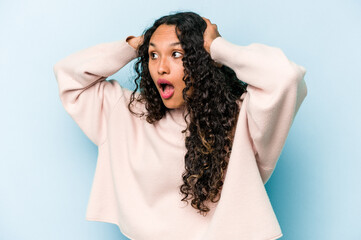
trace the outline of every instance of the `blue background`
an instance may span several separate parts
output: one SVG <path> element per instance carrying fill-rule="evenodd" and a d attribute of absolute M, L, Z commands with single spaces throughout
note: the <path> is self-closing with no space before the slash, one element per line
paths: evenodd
<path fill-rule="evenodd" d="M 359 184 L 361 164 L 361 103 L 359 94 L 361 85 L 361 2 L 356 0 L 332 1 L 278 1 L 209 1 L 175 1 L 155 0 L 151 1 L 75 0 L 52 1 L 46 0 L 19 1 L 1 0 L 0 5 L 0 105 L 1 109 L 0 128 L 0 240 L 37 239 L 78 239 L 126 239 L 115 224 L 85 221 L 85 214 L 96 164 L 97 148 L 84 134 L 63 108 L 59 99 L 57 83 L 52 68 L 58 60 L 76 51 L 103 42 L 120 40 L 129 35 L 139 35 L 159 17 L 177 10 L 189 10 L 194 11 L 216 23 L 222 36 L 229 41 L 239 45 L 248 45 L 254 41 L 282 48 L 288 58 L 308 69 L 305 78 L 308 89 L 308 94 L 297 115 L 274 173 L 266 186 L 268 193 L 284 234 L 283 239 L 291 240 L 348 239 L 361 239 L 361 189 Z M 131 63 L 113 76 L 125 86 L 129 86 L 133 75 Z"/>

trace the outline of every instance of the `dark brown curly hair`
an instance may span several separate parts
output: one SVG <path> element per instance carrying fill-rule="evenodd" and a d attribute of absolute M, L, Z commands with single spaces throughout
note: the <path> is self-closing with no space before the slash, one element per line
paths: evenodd
<path fill-rule="evenodd" d="M 147 122 L 153 123 L 161 119 L 169 109 L 165 106 L 149 72 L 148 65 L 149 58 L 148 49 L 151 36 L 161 24 L 175 25 L 177 36 L 185 53 L 183 57 L 184 75 L 183 80 L 186 86 L 183 91 L 183 97 L 187 113 L 184 118 L 188 125 L 181 133 L 189 132 L 184 142 L 187 149 L 185 156 L 185 170 L 182 175 L 183 183 L 180 187 L 180 192 L 185 195 L 182 201 L 186 201 L 192 199 L 191 204 L 198 212 L 205 216 L 211 209 L 204 203 L 209 200 L 214 203 L 219 201 L 224 178 L 230 154 L 232 150 L 233 136 L 239 111 L 238 101 L 240 101 L 240 97 L 246 90 L 247 84 L 239 80 L 233 70 L 226 66 L 217 67 L 210 55 L 204 48 L 203 34 L 207 26 L 206 22 L 197 14 L 193 12 L 179 12 L 159 18 L 152 26 L 145 30 L 143 42 L 138 48 L 137 52 L 139 57 L 134 66 L 137 75 L 135 81 L 136 88 L 131 95 L 128 107 L 133 114 L 140 116 L 146 115 Z M 144 103 L 147 113 L 138 114 L 131 110 L 131 106 L 139 85 L 140 91 L 137 101 Z M 186 94 L 190 87 L 194 87 L 191 96 Z M 186 121 L 189 114 L 190 122 Z"/>

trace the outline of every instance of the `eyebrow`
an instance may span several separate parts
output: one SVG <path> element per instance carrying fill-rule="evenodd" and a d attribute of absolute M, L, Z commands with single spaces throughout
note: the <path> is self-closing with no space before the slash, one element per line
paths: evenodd
<path fill-rule="evenodd" d="M 174 43 L 169 44 L 169 46 L 174 46 L 182 44 L 179 42 L 174 42 Z M 150 41 L 150 46 L 156 47 L 156 44 L 155 44 L 151 42 Z"/>

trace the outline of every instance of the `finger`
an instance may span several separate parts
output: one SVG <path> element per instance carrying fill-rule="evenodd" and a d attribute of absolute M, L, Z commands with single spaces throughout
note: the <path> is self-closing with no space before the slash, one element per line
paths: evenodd
<path fill-rule="evenodd" d="M 217 28 L 217 25 L 216 24 L 212 24 L 212 23 L 209 19 L 205 18 L 204 18 L 207 24 L 207 25 L 211 26 L 212 25 Z"/>
<path fill-rule="evenodd" d="M 211 24 L 210 20 L 208 18 L 202 17 L 206 22 L 208 26 L 208 24 Z"/>

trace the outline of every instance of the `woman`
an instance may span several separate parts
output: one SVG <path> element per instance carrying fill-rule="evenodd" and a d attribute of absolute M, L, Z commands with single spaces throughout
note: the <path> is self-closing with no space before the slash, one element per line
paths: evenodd
<path fill-rule="evenodd" d="M 241 47 L 221 38 L 216 25 L 192 12 L 181 12 L 160 18 L 139 37 L 130 36 L 124 40 L 99 44 L 71 55 L 60 61 L 53 67 L 59 85 L 60 97 L 65 109 L 87 135 L 99 148 L 99 153 L 94 181 L 87 211 L 86 220 L 109 222 L 117 224 L 124 235 L 134 240 L 171 239 L 279 239 L 282 233 L 264 187 L 276 165 L 294 118 L 307 93 L 306 85 L 304 80 L 305 68 L 290 61 L 279 48 L 256 43 Z M 138 58 L 134 68 L 137 73 L 136 88 L 133 92 L 122 87 L 114 80 L 107 81 L 107 77 L 115 73 L 134 58 Z"/>

